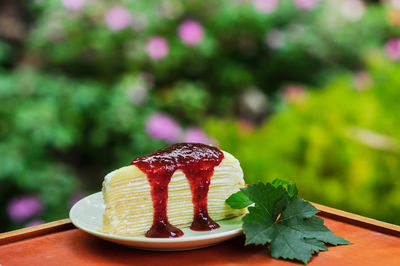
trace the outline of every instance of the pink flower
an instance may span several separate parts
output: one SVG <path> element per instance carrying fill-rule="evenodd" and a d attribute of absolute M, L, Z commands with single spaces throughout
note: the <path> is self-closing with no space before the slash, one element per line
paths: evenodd
<path fill-rule="evenodd" d="M 35 216 L 39 214 L 43 211 L 43 205 L 39 198 L 36 196 L 20 196 L 12 199 L 8 204 L 8 214 L 11 219 L 15 222 L 20 222 L 28 218 Z"/>
<path fill-rule="evenodd" d="M 146 49 L 148 56 L 155 60 L 159 60 L 164 58 L 168 53 L 169 49 L 168 43 L 167 43 L 166 39 L 160 36 L 155 36 L 148 40 L 146 47 Z"/>
<path fill-rule="evenodd" d="M 111 30 L 116 31 L 121 30 L 125 28 L 131 23 L 132 19 L 131 15 L 124 7 L 120 6 L 115 6 L 107 12 L 105 17 L 105 21 L 107 25 Z"/>
<path fill-rule="evenodd" d="M 186 130 L 183 141 L 186 142 L 200 143 L 207 144 L 213 144 L 215 141 L 211 139 L 199 128 L 190 128 Z"/>
<path fill-rule="evenodd" d="M 294 3 L 298 9 L 306 10 L 310 10 L 315 9 L 319 1 L 320 0 L 294 0 Z"/>
<path fill-rule="evenodd" d="M 30 227 L 42 224 L 45 222 L 41 220 L 33 220 L 29 222 L 24 226 L 26 227 Z"/>
<path fill-rule="evenodd" d="M 179 27 L 178 32 L 179 36 L 184 44 L 189 45 L 196 45 L 202 42 L 202 41 L 204 37 L 204 31 L 203 26 L 199 23 L 195 21 L 191 20 L 185 20 Z"/>
<path fill-rule="evenodd" d="M 398 38 L 392 38 L 387 42 L 385 46 L 385 50 L 387 55 L 391 60 L 396 60 L 394 61 L 400 60 L 400 39 Z"/>
<path fill-rule="evenodd" d="M 62 3 L 65 8 L 72 11 L 78 11 L 82 9 L 85 3 L 85 0 L 61 0 Z"/>
<path fill-rule="evenodd" d="M 157 113 L 150 116 L 147 121 L 146 126 L 146 130 L 149 136 L 154 139 L 159 139 L 163 140 L 168 143 L 172 143 L 176 142 L 180 139 L 181 133 L 181 128 L 179 124 L 175 120 L 168 116 L 161 113 Z"/>
<path fill-rule="evenodd" d="M 268 14 L 273 12 L 277 9 L 279 2 L 279 0 L 252 0 L 253 5 L 256 10 L 261 13 Z"/>

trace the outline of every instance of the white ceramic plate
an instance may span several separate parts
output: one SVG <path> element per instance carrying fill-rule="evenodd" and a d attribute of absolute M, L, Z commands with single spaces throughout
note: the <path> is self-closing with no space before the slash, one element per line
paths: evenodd
<path fill-rule="evenodd" d="M 69 216 L 74 225 L 88 233 L 109 241 L 128 246 L 140 249 L 166 251 L 187 250 L 200 248 L 216 244 L 242 234 L 242 224 L 241 220 L 242 216 L 217 222 L 221 227 L 212 231 L 201 232 L 193 231 L 188 228 L 183 228 L 184 236 L 177 238 L 148 238 L 144 236 L 121 236 L 103 233 L 97 230 L 102 227 L 102 217 L 105 207 L 102 194 L 100 191 L 84 198 L 79 201 L 71 208 Z"/>

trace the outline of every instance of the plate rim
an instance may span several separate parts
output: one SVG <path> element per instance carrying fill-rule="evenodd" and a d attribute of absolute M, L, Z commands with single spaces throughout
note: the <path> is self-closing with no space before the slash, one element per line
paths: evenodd
<path fill-rule="evenodd" d="M 143 236 L 124 236 L 112 234 L 105 233 L 85 227 L 76 220 L 73 214 L 74 210 L 85 200 L 90 197 L 98 196 L 98 194 L 102 194 L 102 191 L 99 191 L 86 196 L 75 203 L 71 208 L 69 212 L 69 217 L 71 221 L 77 228 L 95 236 L 100 238 L 109 240 L 113 239 L 139 243 L 158 243 L 162 244 L 175 243 L 180 243 L 201 241 L 206 240 L 217 239 L 229 236 L 235 237 L 243 234 L 243 229 L 240 223 L 240 227 L 228 231 L 220 232 L 210 231 L 200 232 L 205 234 L 190 236 L 184 236 L 177 238 L 147 238 Z M 231 218 L 220 221 L 225 221 L 233 219 L 242 219 L 244 215 Z"/>

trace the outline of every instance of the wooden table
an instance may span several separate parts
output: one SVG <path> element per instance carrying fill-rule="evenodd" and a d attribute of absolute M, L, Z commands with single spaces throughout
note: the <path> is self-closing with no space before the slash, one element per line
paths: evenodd
<path fill-rule="evenodd" d="M 94 237 L 74 227 L 68 219 L 0 234 L 0 266 L 44 265 L 160 265 L 164 266 L 171 265 L 291 265 L 300 264 L 288 261 L 272 259 L 263 246 L 244 246 L 244 237 L 240 236 L 212 247 L 189 251 L 171 252 L 161 252 L 143 251 L 117 245 Z M 325 225 L 338 235 L 343 237 L 354 244 L 351 245 L 332 247 L 326 252 L 322 252 L 312 258 L 309 265 L 355 265 L 359 266 L 370 265 L 400 265 L 400 227 L 342 211 L 320 205 L 314 204 L 320 211 L 319 215 L 325 219 Z"/>

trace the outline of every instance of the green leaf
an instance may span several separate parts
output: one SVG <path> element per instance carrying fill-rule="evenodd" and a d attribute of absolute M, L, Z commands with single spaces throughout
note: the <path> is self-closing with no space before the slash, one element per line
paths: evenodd
<path fill-rule="evenodd" d="M 289 195 L 291 198 L 299 196 L 298 195 L 298 190 L 296 184 L 296 183 L 281 179 L 277 178 L 276 179 L 272 181 L 272 185 L 275 187 L 281 186 L 286 187 L 287 191 L 288 191 Z"/>
<path fill-rule="evenodd" d="M 271 255 L 275 258 L 294 259 L 302 262 L 306 264 L 310 259 L 313 254 L 327 250 L 325 242 L 333 245 L 346 244 L 350 244 L 346 240 L 334 234 L 327 227 L 323 225 L 323 219 L 315 216 L 319 211 L 309 203 L 297 197 L 297 189 L 295 184 L 285 183 L 278 181 L 274 183 L 248 185 L 248 187 L 240 190 L 246 195 L 250 201 L 254 202 L 254 206 L 248 208 L 249 212 L 243 219 L 243 228 L 246 238 L 246 245 L 251 244 L 259 244 L 264 245 L 268 243 L 271 251 Z M 287 186 L 287 190 L 282 186 Z"/>
<path fill-rule="evenodd" d="M 226 201 L 226 202 L 231 208 L 236 209 L 242 209 L 247 207 L 253 203 L 242 191 L 238 191 L 230 196 Z"/>
<path fill-rule="evenodd" d="M 290 184 L 290 181 L 285 180 L 277 178 L 272 181 L 272 185 L 275 187 L 277 187 L 281 185 L 283 186 L 284 185 Z"/>
<path fill-rule="evenodd" d="M 240 189 L 252 202 L 256 203 L 258 208 L 260 208 L 269 216 L 275 221 L 278 216 L 287 205 L 289 201 L 289 197 L 287 191 L 281 186 L 275 187 L 269 183 L 266 184 L 260 183 L 252 185 L 249 185 L 245 188 Z"/>
<path fill-rule="evenodd" d="M 276 258 L 282 257 L 283 258 L 296 259 L 306 263 L 308 262 L 312 254 L 327 250 L 324 244 L 324 242 L 336 245 L 339 244 L 346 244 L 350 243 L 335 235 L 324 226 L 321 218 L 314 216 L 319 211 L 309 203 L 301 199 L 298 198 L 291 201 L 281 215 L 275 226 L 276 227 L 275 238 L 272 239 L 270 248 L 272 256 Z"/>
<path fill-rule="evenodd" d="M 249 207 L 249 213 L 244 216 L 242 220 L 243 222 L 243 230 L 245 234 L 246 238 L 245 245 L 252 244 L 259 244 L 263 245 L 271 242 L 274 231 L 273 225 L 275 220 L 271 216 L 265 215 L 265 212 L 261 208 L 257 207 Z"/>
<path fill-rule="evenodd" d="M 308 235 L 306 236 L 311 236 L 320 240 L 326 243 L 328 243 L 332 245 L 339 245 L 350 244 L 350 242 L 346 240 L 341 237 L 336 235 L 331 231 L 324 225 L 324 221 L 322 218 L 315 216 L 312 217 L 307 219 L 304 219 L 301 228 L 296 228 L 303 231 Z"/>
<path fill-rule="evenodd" d="M 288 193 L 286 191 L 282 186 L 276 188 L 270 184 L 265 184 L 260 183 L 253 185 L 248 185 L 248 187 L 241 190 L 247 195 L 249 199 L 257 204 L 253 207 L 249 207 L 249 212 L 243 219 L 243 229 L 246 236 L 246 244 L 263 244 L 270 242 L 272 233 L 270 231 L 272 226 L 277 219 L 278 215 L 284 210 L 289 201 Z"/>
<path fill-rule="evenodd" d="M 293 184 L 288 184 L 287 187 L 288 193 L 291 198 L 297 198 L 298 194 L 298 190 L 296 184 L 297 183 L 291 183 Z"/>

